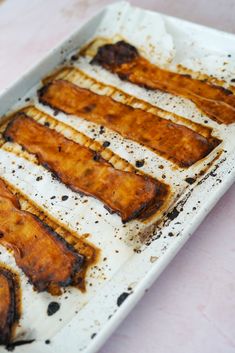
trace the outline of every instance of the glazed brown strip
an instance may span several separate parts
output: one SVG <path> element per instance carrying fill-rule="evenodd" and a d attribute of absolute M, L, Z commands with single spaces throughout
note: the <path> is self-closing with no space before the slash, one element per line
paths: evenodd
<path fill-rule="evenodd" d="M 15 275 L 8 269 L 7 269 L 2 265 L 0 265 L 0 345 L 6 345 L 10 343 L 12 336 L 12 331 L 14 324 L 19 320 L 19 315 L 17 299 L 19 299 L 19 296 L 17 292 L 19 290 Z"/>
<path fill-rule="evenodd" d="M 151 63 L 146 59 L 140 55 L 135 47 L 123 41 L 112 44 L 108 44 L 101 46 L 92 61 L 93 64 L 97 64 L 112 72 L 117 74 L 122 79 L 146 88 L 153 90 L 157 89 L 184 97 L 191 100 L 206 114 L 211 118 L 219 123 L 230 124 L 235 122 L 235 96 L 233 92 L 220 86 L 217 86 L 205 81 L 194 79 L 188 75 L 179 74 L 162 69 Z"/>
<path fill-rule="evenodd" d="M 58 224 L 58 220 L 53 219 L 53 217 L 45 212 L 45 210 L 34 203 L 34 202 L 15 187 L 13 187 L 9 184 L 7 184 L 8 190 L 12 191 L 13 194 L 17 194 L 17 203 L 19 199 L 21 204 L 23 204 L 23 209 L 31 213 L 37 217 L 52 229 L 56 231 L 65 241 L 71 245 L 76 252 L 83 256 L 83 261 L 82 266 L 78 272 L 77 271 L 73 278 L 72 286 L 77 288 L 83 292 L 87 291 L 86 290 L 86 277 L 88 269 L 96 263 L 99 258 L 100 250 L 84 238 L 84 236 L 79 236 L 76 232 L 66 229 L 65 227 Z M 58 292 L 55 287 L 53 294 L 61 294 L 61 290 L 62 289 L 58 288 Z"/>
<path fill-rule="evenodd" d="M 75 191 L 95 197 L 103 202 L 108 210 L 118 213 L 124 222 L 139 217 L 143 218 L 147 217 L 158 210 L 163 204 L 168 194 L 168 186 L 150 177 L 115 169 L 115 168 L 90 149 L 68 139 L 61 134 L 49 128 L 38 123 L 23 113 L 17 113 L 9 124 L 4 133 L 4 139 L 16 142 L 25 148 L 28 152 L 36 154 L 39 163 L 47 168 L 65 184 Z"/>
<path fill-rule="evenodd" d="M 13 253 L 16 263 L 23 271 L 37 291 L 48 291 L 52 294 L 58 291 L 58 287 L 64 287 L 74 283 L 74 280 L 81 268 L 83 263 L 83 257 L 79 254 L 62 238 L 34 215 L 28 212 L 21 210 L 18 199 L 9 191 L 4 182 L 0 179 L 0 244 L 5 247 Z"/>
<path fill-rule="evenodd" d="M 111 97 L 102 96 L 85 89 L 79 87 L 67 81 L 57 80 L 44 86 L 39 93 L 39 99 L 41 103 L 46 104 L 58 110 L 60 110 L 68 114 L 73 114 L 84 118 L 88 120 L 105 126 L 119 133 L 124 137 L 133 140 L 150 148 L 166 158 L 176 163 L 181 167 L 188 167 L 209 154 L 220 142 L 218 139 L 212 137 L 206 138 L 198 133 L 182 125 L 176 124 L 169 120 L 161 118 L 148 112 L 114 101 Z"/>

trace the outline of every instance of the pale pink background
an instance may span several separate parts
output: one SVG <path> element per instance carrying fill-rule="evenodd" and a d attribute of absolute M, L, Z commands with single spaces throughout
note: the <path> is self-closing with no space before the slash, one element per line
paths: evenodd
<path fill-rule="evenodd" d="M 235 186 L 233 186 L 221 200 L 177 256 L 133 311 L 100 351 L 102 353 L 226 353 L 235 353 Z M 112 1 L 58 0 L 6 0 L 0 2 L 0 90 L 8 86 L 37 61 L 51 48 L 80 25 L 101 7 Z M 130 1 L 141 6 L 235 33 L 235 0 L 149 0 L 139 1 Z"/>

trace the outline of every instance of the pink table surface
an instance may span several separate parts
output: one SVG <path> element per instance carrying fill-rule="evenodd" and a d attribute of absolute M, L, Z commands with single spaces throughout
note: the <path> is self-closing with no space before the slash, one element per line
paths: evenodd
<path fill-rule="evenodd" d="M 192 237 L 137 306 L 103 347 L 99 353 L 156 353 L 229 353 L 235 352 L 235 188 L 234 184 L 205 220 Z M 49 49 L 57 44 L 70 33 L 104 5 L 112 1 L 72 0 L 20 0 L 0 0 L 0 91 L 10 85 L 27 69 L 42 57 Z M 140 6 L 235 33 L 235 23 L 234 18 L 235 0 L 176 0 L 151 0 L 139 1 L 130 1 Z"/>

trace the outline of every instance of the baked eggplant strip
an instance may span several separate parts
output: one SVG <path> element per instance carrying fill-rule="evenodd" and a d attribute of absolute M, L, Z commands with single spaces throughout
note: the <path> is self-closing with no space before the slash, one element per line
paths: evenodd
<path fill-rule="evenodd" d="M 21 210 L 19 202 L 16 196 L 11 193 L 7 188 L 4 182 L 0 178 L 0 244 L 12 251 L 17 265 L 18 265 L 29 279 L 37 291 L 47 291 L 53 294 L 58 292 L 58 288 L 67 286 L 74 283 L 74 279 L 81 268 L 84 260 L 83 256 L 78 253 L 61 237 L 37 217 L 31 213 Z"/>
<path fill-rule="evenodd" d="M 153 64 L 139 54 L 138 50 L 133 46 L 123 41 L 120 41 L 114 44 L 107 44 L 100 47 L 91 62 L 93 64 L 97 64 L 118 75 L 122 79 L 146 88 L 153 90 L 157 89 L 187 98 L 191 100 L 206 114 L 211 118 L 219 123 L 230 124 L 235 122 L 235 96 L 233 92 L 220 86 L 211 84 L 209 81 L 194 79 L 189 75 L 172 72 L 162 69 Z"/>
<path fill-rule="evenodd" d="M 40 219 L 44 223 L 52 229 L 62 237 L 66 242 L 72 246 L 74 250 L 84 257 L 81 269 L 74 275 L 73 279 L 72 286 L 77 288 L 83 292 L 87 291 L 86 290 L 86 277 L 88 269 L 92 266 L 96 264 L 99 258 L 100 250 L 84 238 L 84 235 L 79 237 L 75 231 L 69 230 L 63 226 L 58 224 L 58 221 L 56 220 L 44 210 L 33 202 L 29 197 L 22 193 L 22 191 L 13 186 L 7 181 L 7 189 L 13 193 L 17 195 L 17 199 L 20 203 L 21 209 L 30 213 L 34 215 Z M 53 294 L 61 294 L 61 290 L 59 287 L 57 292 L 55 287 Z"/>
<path fill-rule="evenodd" d="M 211 137 L 207 138 L 196 132 L 184 126 L 162 118 L 148 112 L 117 102 L 110 97 L 99 95 L 88 90 L 77 86 L 67 81 L 61 80 L 56 80 L 44 86 L 39 92 L 39 99 L 41 103 L 48 105 L 55 109 L 85 118 L 85 119 L 105 126 L 119 133 L 124 137 L 135 141 L 142 144 L 158 153 L 162 156 L 174 162 L 181 167 L 188 167 L 209 154 L 220 142 L 218 139 Z"/>
<path fill-rule="evenodd" d="M 162 206 L 168 195 L 169 190 L 168 186 L 150 177 L 116 169 L 110 164 L 100 157 L 96 152 L 73 141 L 68 139 L 64 136 L 56 131 L 38 123 L 24 113 L 17 113 L 8 125 L 4 133 L 5 140 L 16 142 L 25 148 L 28 152 L 33 153 L 37 156 L 39 163 L 47 168 L 65 184 L 75 191 L 95 197 L 104 203 L 106 208 L 113 213 L 117 213 L 121 216 L 123 223 L 137 217 L 146 218 L 155 212 Z"/>
<path fill-rule="evenodd" d="M 2 265 L 0 265 L 0 345 L 8 345 L 12 337 L 12 330 L 15 324 L 19 319 L 19 314 L 18 307 L 19 303 L 17 303 L 19 296 L 17 292 L 19 289 L 18 283 L 15 276 L 10 270 L 6 268 Z"/>

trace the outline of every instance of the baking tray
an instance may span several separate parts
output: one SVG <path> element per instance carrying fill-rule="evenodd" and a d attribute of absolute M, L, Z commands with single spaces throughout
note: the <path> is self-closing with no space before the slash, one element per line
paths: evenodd
<path fill-rule="evenodd" d="M 147 92 L 142 88 L 136 88 L 99 68 L 90 66 L 83 57 L 72 64 L 105 86 L 110 85 L 144 102 L 190 119 L 200 124 L 211 127 L 215 136 L 224 141 L 208 158 L 179 174 L 170 163 L 155 155 L 153 160 L 151 152 L 133 142 L 132 153 L 128 153 L 125 143 L 118 137 L 110 148 L 118 155 L 132 164 L 144 155 L 153 161 L 144 167 L 143 171 L 168 182 L 179 195 L 169 206 L 169 213 L 156 228 L 151 240 L 146 244 L 137 246 L 126 234 L 116 217 L 114 223 L 121 233 L 121 240 L 113 237 L 112 228 L 102 221 L 98 232 L 90 223 L 90 232 L 95 233 L 90 240 L 101 249 L 103 259 L 108 257 L 108 265 L 103 266 L 102 260 L 99 268 L 89 280 L 92 285 L 85 294 L 74 291 L 69 292 L 69 300 L 65 299 L 65 295 L 58 299 L 63 307 L 52 319 L 45 316 L 48 303 L 54 299 L 47 293 L 40 294 L 33 292 L 22 273 L 23 309 L 23 319 L 16 339 L 30 340 L 35 339 L 32 343 L 14 347 L 16 352 L 63 352 L 67 349 L 71 352 L 93 352 L 97 351 L 173 258 L 211 209 L 234 181 L 235 177 L 234 161 L 235 157 L 234 125 L 222 126 L 209 119 L 199 112 L 191 102 L 159 92 Z M 0 96 L 0 114 L 3 116 L 23 107 L 28 97 L 36 104 L 33 98 L 42 78 L 68 64 L 70 58 L 95 38 L 124 38 L 141 49 L 150 60 L 161 66 L 189 72 L 202 73 L 223 80 L 225 86 L 229 86 L 234 72 L 235 39 L 233 35 L 221 32 L 174 18 L 133 7 L 124 1 L 106 7 L 86 24 L 49 53 L 45 58 Z M 48 180 L 49 176 L 45 174 L 45 182 L 39 183 L 32 182 L 39 171 L 26 163 L 24 172 L 11 173 L 11 161 L 19 161 L 19 157 L 1 151 L 0 175 L 33 199 L 33 191 L 35 187 L 44 200 L 36 199 L 32 200 L 43 208 L 50 193 L 48 186 L 57 182 Z M 47 205 L 47 211 L 52 213 L 54 218 L 60 220 L 64 216 L 64 223 L 70 228 L 82 233 L 87 225 L 80 229 L 75 228 L 74 220 L 79 214 L 73 203 L 61 207 Z M 74 126 L 74 121 L 70 117 L 69 124 L 91 137 L 91 129 L 85 124 L 81 127 Z M 0 260 L 8 263 L 18 270 L 9 254 L 2 250 Z M 54 185 L 59 196 L 69 192 L 63 185 Z M 203 169 L 204 174 L 196 178 L 196 182 L 192 184 L 185 182 L 185 178 L 192 178 Z M 156 167 L 159 163 L 163 163 L 165 167 L 164 179 Z M 69 122 L 66 116 L 59 115 L 57 120 Z M 32 175 L 25 174 L 28 165 L 32 168 Z M 103 218 L 113 217 L 104 212 Z M 110 138 L 111 132 L 101 138 Z M 75 214 L 65 217 L 75 209 Z M 108 237 L 101 234 L 102 229 Z M 1 346 L 0 351 L 6 351 Z"/>

